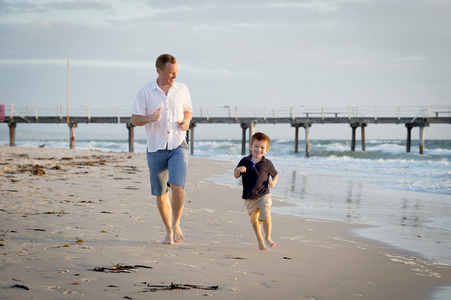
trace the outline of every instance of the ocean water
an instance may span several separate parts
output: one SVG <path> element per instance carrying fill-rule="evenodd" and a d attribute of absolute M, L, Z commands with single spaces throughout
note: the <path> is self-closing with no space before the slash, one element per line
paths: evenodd
<path fill-rule="evenodd" d="M 279 181 L 276 187 L 272 190 L 273 198 L 292 205 L 273 207 L 273 213 L 292 215 L 307 218 L 348 222 L 370 226 L 355 233 L 384 242 L 393 247 L 415 252 L 437 263 L 451 265 L 451 140 L 427 140 L 425 146 L 425 154 L 420 156 L 417 141 L 412 141 L 411 153 L 406 153 L 405 140 L 366 140 L 366 151 L 361 151 L 361 146 L 357 143 L 355 152 L 350 151 L 351 145 L 349 140 L 312 140 L 310 144 L 310 157 L 305 157 L 304 142 L 299 143 L 299 153 L 294 153 L 294 140 L 273 140 L 266 158 L 271 159 L 279 172 Z M 194 144 L 194 156 L 230 162 L 233 167 L 241 158 L 241 140 L 197 140 Z M 128 152 L 128 140 L 77 140 L 75 149 L 121 152 Z M 68 140 L 16 140 L 16 146 L 35 147 L 68 148 Z M 216 183 L 240 188 L 240 181 L 232 176 L 232 167 L 224 174 L 220 174 L 208 179 Z M 145 140 L 135 140 L 135 151 L 144 153 L 146 148 Z M 0 140 L 0 144 L 8 145 L 8 140 Z"/>

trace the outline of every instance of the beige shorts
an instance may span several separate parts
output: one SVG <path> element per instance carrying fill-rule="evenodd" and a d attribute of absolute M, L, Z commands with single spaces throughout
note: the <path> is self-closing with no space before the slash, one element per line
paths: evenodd
<path fill-rule="evenodd" d="M 257 199 L 245 200 L 246 209 L 248 210 L 248 214 L 251 215 L 257 208 L 260 211 L 259 220 L 270 220 L 271 218 L 271 208 L 272 202 L 270 193 L 269 193 Z"/>

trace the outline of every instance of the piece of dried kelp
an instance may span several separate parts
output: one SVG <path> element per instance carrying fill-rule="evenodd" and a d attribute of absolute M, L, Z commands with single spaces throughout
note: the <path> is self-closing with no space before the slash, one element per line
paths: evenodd
<path fill-rule="evenodd" d="M 13 288 L 18 288 L 28 290 L 30 290 L 27 286 L 19 284 L 16 284 L 11 287 Z"/>
<path fill-rule="evenodd" d="M 171 282 L 171 284 L 169 285 L 153 285 L 147 284 L 148 289 L 144 290 L 144 292 L 152 292 L 168 290 L 188 290 L 192 289 L 211 290 L 218 290 L 219 286 L 205 286 L 186 284 L 175 284 Z"/>
<path fill-rule="evenodd" d="M 130 266 L 118 264 L 110 268 L 104 267 L 96 267 L 93 269 L 90 270 L 93 271 L 99 272 L 114 273 L 130 273 L 131 270 L 134 270 L 140 268 L 144 268 L 153 269 L 152 267 L 143 265 L 138 265 Z"/>
<path fill-rule="evenodd" d="M 247 260 L 247 258 L 238 257 L 230 256 L 225 256 L 225 258 L 232 259 L 243 260 Z"/>
<path fill-rule="evenodd" d="M 27 228 L 26 230 L 40 231 L 44 232 L 47 230 L 39 228 L 33 228 L 35 229 L 31 228 Z"/>

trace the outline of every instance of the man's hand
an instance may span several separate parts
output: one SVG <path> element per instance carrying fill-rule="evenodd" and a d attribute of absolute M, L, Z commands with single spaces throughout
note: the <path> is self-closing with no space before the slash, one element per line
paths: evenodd
<path fill-rule="evenodd" d="M 150 117 L 150 122 L 155 122 L 160 121 L 161 117 L 161 106 L 159 109 L 155 111 L 152 115 L 148 116 Z"/>
<path fill-rule="evenodd" d="M 132 125 L 137 126 L 143 126 L 149 123 L 160 121 L 161 117 L 161 106 L 160 108 L 150 115 L 133 115 L 132 113 L 131 120 Z"/>
<path fill-rule="evenodd" d="M 185 121 L 179 121 L 178 123 L 181 130 L 184 131 L 188 131 L 189 129 L 189 123 Z"/>

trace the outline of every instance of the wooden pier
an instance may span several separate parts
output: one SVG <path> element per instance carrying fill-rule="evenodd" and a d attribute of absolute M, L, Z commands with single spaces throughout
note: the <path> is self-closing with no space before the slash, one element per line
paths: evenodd
<path fill-rule="evenodd" d="M 406 129 L 406 152 L 410 152 L 411 146 L 411 130 L 415 127 L 419 128 L 419 153 L 424 155 L 425 128 L 433 124 L 451 124 L 451 107 L 445 106 L 415 107 L 386 107 L 358 108 L 350 107 L 346 108 L 302 107 L 285 109 L 272 109 L 262 108 L 258 110 L 234 108 L 234 114 L 230 106 L 223 106 L 215 109 L 202 109 L 194 112 L 188 136 L 191 154 L 194 154 L 194 137 L 195 129 L 198 124 L 239 124 L 242 129 L 242 155 L 247 153 L 246 143 L 254 133 L 254 125 L 259 124 L 290 124 L 294 129 L 294 152 L 298 153 L 299 133 L 299 128 L 303 128 L 305 132 L 305 156 L 310 156 L 310 128 L 316 124 L 349 124 L 351 131 L 351 151 L 355 151 L 356 143 L 356 131 L 360 127 L 362 151 L 365 151 L 365 127 L 374 124 L 389 124 L 404 125 Z M 79 113 L 73 116 L 63 116 L 61 107 L 56 109 L 57 116 L 39 115 L 37 106 L 34 115 L 29 116 L 27 106 L 26 113 L 19 112 L 14 105 L 10 105 L 9 113 L 3 108 L 5 114 L 0 116 L 0 122 L 8 124 L 10 131 L 10 146 L 15 146 L 15 131 L 18 124 L 33 124 L 40 123 L 67 124 L 70 129 L 70 149 L 75 147 L 75 131 L 77 124 L 86 123 L 98 124 L 102 123 L 117 124 L 121 123 L 126 125 L 129 133 L 129 151 L 134 153 L 134 127 L 131 123 L 131 116 L 123 113 L 120 117 L 116 108 L 114 110 L 114 116 L 92 116 L 92 111 L 88 106 L 83 109 L 84 113 Z"/>

